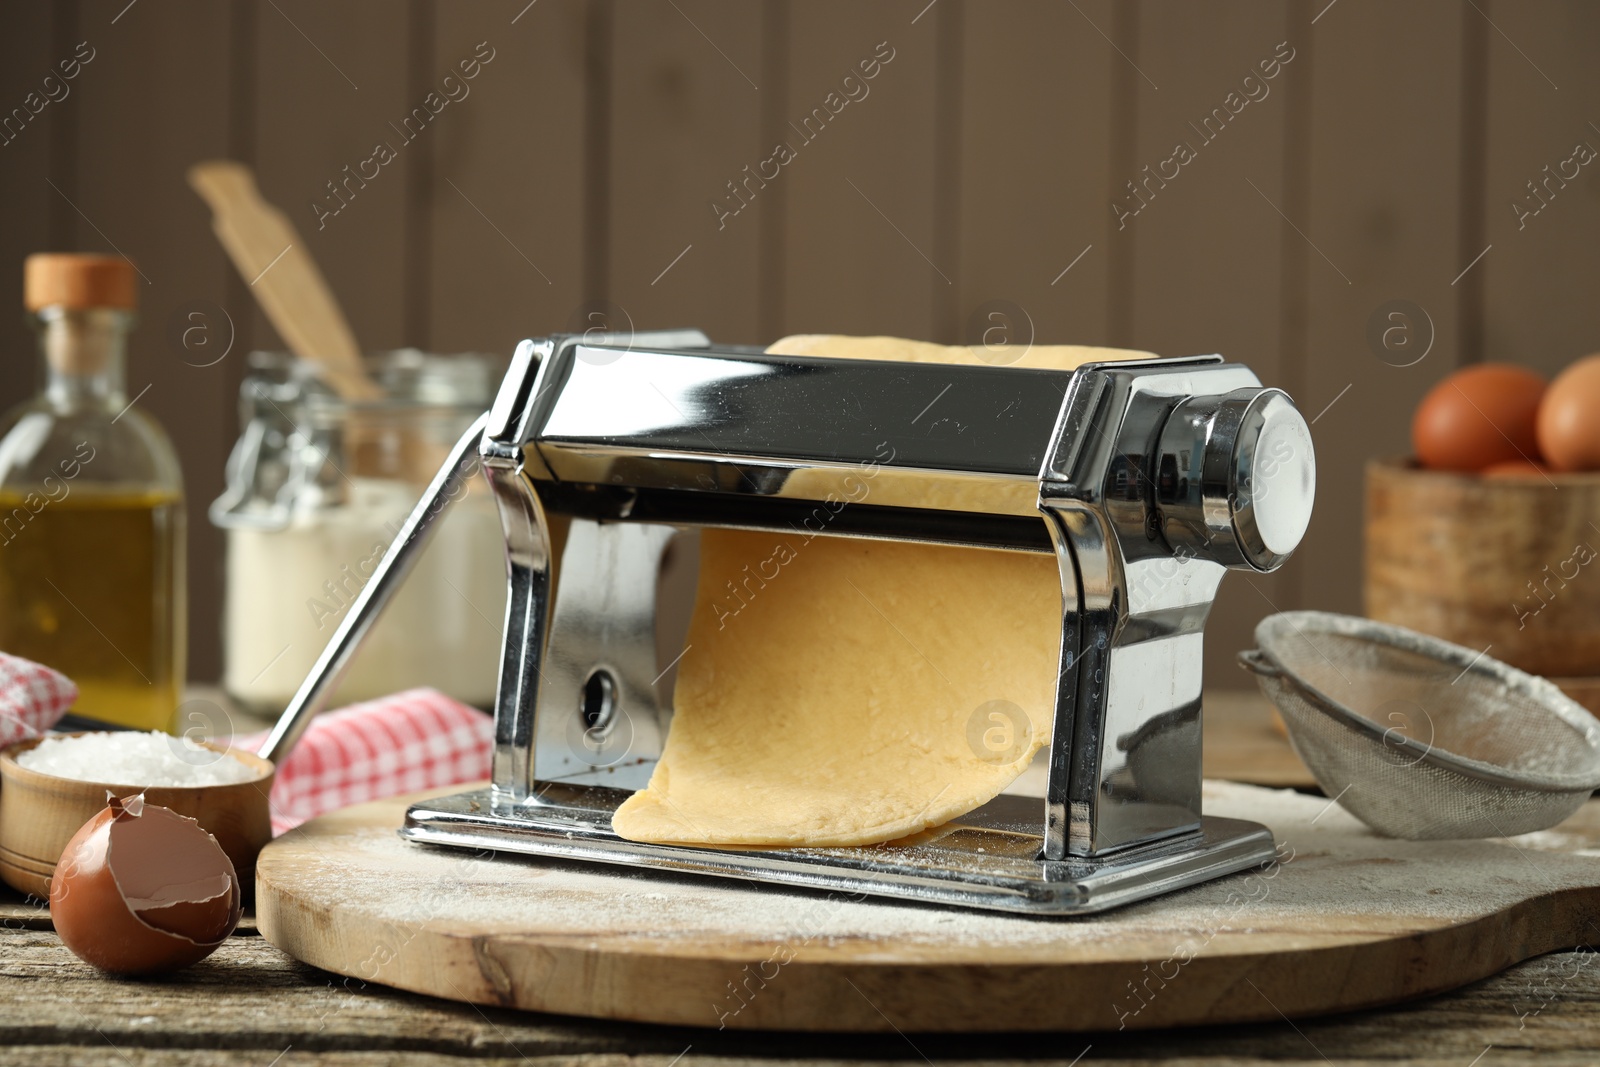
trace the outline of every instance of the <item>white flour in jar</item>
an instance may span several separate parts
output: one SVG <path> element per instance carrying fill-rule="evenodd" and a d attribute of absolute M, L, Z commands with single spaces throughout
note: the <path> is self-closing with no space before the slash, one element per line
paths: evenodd
<path fill-rule="evenodd" d="M 355 477 L 348 506 L 297 515 L 286 530 L 228 529 L 225 686 L 230 696 L 251 708 L 275 714 L 286 706 L 314 664 L 414 505 L 417 489 L 400 481 Z M 491 494 L 475 480 L 443 515 L 426 549 L 377 621 L 326 706 L 335 707 L 419 686 L 431 686 L 463 702 L 482 707 L 492 706 L 499 666 L 506 588 L 502 533 Z"/>

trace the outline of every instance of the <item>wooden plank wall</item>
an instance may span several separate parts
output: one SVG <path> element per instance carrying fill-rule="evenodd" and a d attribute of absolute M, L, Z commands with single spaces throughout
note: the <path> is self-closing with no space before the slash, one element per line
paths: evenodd
<path fill-rule="evenodd" d="M 1600 345 L 1600 305 L 1588 293 L 1600 267 L 1600 177 L 1583 171 L 1531 219 L 1511 207 L 1580 141 L 1600 145 L 1600 75 L 1588 56 L 1600 38 L 1600 10 L 1579 0 L 1308 0 L 873 0 L 485 0 L 481 3 L 278 0 L 79 0 L 18 8 L 0 41 L 0 105 L 9 110 L 83 40 L 96 50 L 71 90 L 0 150 L 0 293 L 18 291 L 22 255 L 41 248 L 122 249 L 148 277 L 129 384 L 172 432 L 184 457 L 191 501 L 194 676 L 217 677 L 221 542 L 203 515 L 219 488 L 246 351 L 279 343 L 222 257 L 181 174 L 196 159 L 232 155 L 256 166 L 264 193 L 291 211 L 367 346 L 506 353 L 519 337 L 594 324 L 699 325 L 723 341 L 755 343 L 795 331 L 878 332 L 968 342 L 998 306 L 1040 340 L 1137 346 L 1168 354 L 1221 350 L 1293 392 L 1314 423 L 1321 470 L 1318 511 L 1303 551 L 1277 576 L 1230 579 L 1214 617 L 1208 676 L 1215 685 L 1244 684 L 1229 662 L 1263 613 L 1300 606 L 1359 611 L 1361 463 L 1406 449 L 1410 407 L 1446 371 L 1477 359 L 1514 359 L 1550 371 Z M 1410 368 L 1379 360 L 1365 338 L 1372 311 L 1395 298 L 1419 304 L 1433 328 L 1429 356 Z M 167 340 L 167 320 L 199 299 L 224 306 L 238 335 L 230 358 L 199 369 Z M 474 52 L 492 53 L 463 97 L 402 147 L 392 126 Z M 313 204 L 380 140 L 398 143 L 400 157 L 320 225 Z M 32 343 L 17 315 L 0 316 L 0 404 L 31 391 Z M 1182 142 L 1195 154 L 1173 178 L 1151 180 Z M 794 154 L 773 179 L 758 176 L 780 142 Z"/>

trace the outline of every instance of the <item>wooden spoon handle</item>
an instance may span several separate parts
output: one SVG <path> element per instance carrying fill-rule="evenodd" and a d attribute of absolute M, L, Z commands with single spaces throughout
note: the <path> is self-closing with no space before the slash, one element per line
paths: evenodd
<path fill-rule="evenodd" d="M 197 163 L 188 172 L 189 183 L 213 210 L 213 229 L 275 328 L 297 356 L 320 365 L 328 382 L 343 398 L 357 400 L 377 399 L 383 391 L 363 372 L 359 345 L 306 245 L 282 211 L 262 199 L 251 168 L 237 162 L 222 160 Z"/>

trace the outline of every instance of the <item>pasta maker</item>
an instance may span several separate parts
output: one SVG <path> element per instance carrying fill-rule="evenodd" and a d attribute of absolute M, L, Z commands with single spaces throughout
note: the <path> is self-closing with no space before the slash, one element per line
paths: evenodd
<path fill-rule="evenodd" d="M 1218 355 L 1087 364 L 1073 371 L 795 357 L 714 344 L 697 330 L 550 337 L 521 342 L 492 406 L 458 442 L 261 751 L 271 759 L 287 753 L 465 480 L 479 467 L 493 489 L 504 528 L 509 588 L 489 787 L 412 805 L 400 834 L 411 841 L 1034 914 L 1088 914 L 1271 861 L 1275 842 L 1265 826 L 1201 813 L 1202 645 L 1204 623 L 1225 570 L 1273 571 L 1293 552 L 1310 520 L 1315 470 L 1309 427 L 1288 396 Z M 1060 662 L 1044 800 L 1004 795 L 950 823 L 898 843 L 863 847 L 736 849 L 638 843 L 611 830 L 614 809 L 649 780 L 673 715 L 655 691 L 657 571 L 670 540 L 686 527 L 719 526 L 782 531 L 801 527 L 827 507 L 826 534 L 1043 552 L 1056 557 L 1062 592 Z M 877 463 L 871 499 L 832 509 L 866 463 Z M 934 404 L 950 432 L 933 432 L 923 414 Z M 566 524 L 559 556 L 552 533 Z"/>

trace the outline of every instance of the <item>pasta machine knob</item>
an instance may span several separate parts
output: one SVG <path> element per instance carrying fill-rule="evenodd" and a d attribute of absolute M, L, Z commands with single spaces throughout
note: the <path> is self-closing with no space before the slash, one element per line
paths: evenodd
<path fill-rule="evenodd" d="M 1315 462 L 1309 426 L 1290 398 L 1279 389 L 1243 388 L 1221 395 L 1187 397 L 1171 412 L 1162 430 L 1156 467 L 1155 494 L 1159 528 L 1175 553 L 1202 557 L 1231 567 L 1270 572 L 1282 564 L 1297 547 L 1309 524 L 1315 487 Z"/>

